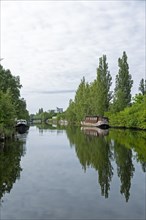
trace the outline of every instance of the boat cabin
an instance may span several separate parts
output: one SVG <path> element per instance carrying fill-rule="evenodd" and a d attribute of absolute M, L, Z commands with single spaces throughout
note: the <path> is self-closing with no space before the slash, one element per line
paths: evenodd
<path fill-rule="evenodd" d="M 108 123 L 108 118 L 107 117 L 99 116 L 87 116 L 86 115 L 85 120 L 84 122 L 89 123 L 97 123 L 99 121 L 107 121 Z"/>

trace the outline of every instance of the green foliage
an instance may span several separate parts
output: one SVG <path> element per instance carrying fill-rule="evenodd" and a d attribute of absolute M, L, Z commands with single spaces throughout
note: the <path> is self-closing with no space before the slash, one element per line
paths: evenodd
<path fill-rule="evenodd" d="M 96 97 L 96 101 L 95 99 L 96 104 L 97 114 L 104 115 L 104 112 L 108 110 L 109 108 L 109 103 L 111 99 L 111 94 L 110 89 L 112 82 L 112 78 L 109 71 L 108 70 L 108 65 L 106 61 L 106 55 L 103 55 L 103 57 L 99 58 L 99 67 L 97 69 L 97 74 L 96 91 L 95 90 Z"/>
<path fill-rule="evenodd" d="M 144 100 L 144 95 L 143 95 L 139 93 L 140 94 L 136 94 L 134 98 L 133 96 L 133 103 L 134 103 L 137 104 L 135 103 L 139 104 L 143 102 Z"/>
<path fill-rule="evenodd" d="M 99 59 L 99 66 L 97 70 L 97 78 L 94 82 L 90 84 L 87 82 L 85 82 L 85 77 L 82 79 L 78 87 L 75 95 L 75 99 L 70 101 L 69 106 L 66 112 L 66 117 L 68 121 L 72 122 L 74 121 L 79 122 L 84 119 L 86 115 L 88 115 L 93 114 L 91 115 L 99 114 L 103 115 L 105 110 L 106 112 L 109 108 L 109 104 L 111 99 L 111 93 L 110 88 L 112 79 L 110 74 L 108 70 L 108 65 L 106 61 L 106 55 L 102 55 L 104 56 Z"/>
<path fill-rule="evenodd" d="M 139 90 L 142 94 L 142 95 L 146 94 L 146 80 L 145 80 L 142 78 L 140 82 L 139 89 Z"/>
<path fill-rule="evenodd" d="M 23 118 L 27 120 L 29 119 L 29 113 L 27 109 L 26 102 L 24 99 L 25 98 L 19 98 L 16 103 L 16 110 L 17 118 Z"/>
<path fill-rule="evenodd" d="M 89 87 L 88 83 L 85 82 L 85 78 L 83 76 L 83 79 L 82 79 L 80 84 L 76 92 L 75 99 L 74 104 L 75 102 L 74 109 L 76 115 L 76 119 L 77 121 L 81 121 L 88 113 L 88 108 L 89 104 L 88 102 L 88 98 L 87 98 L 89 94 Z"/>
<path fill-rule="evenodd" d="M 43 108 L 40 108 L 38 114 L 44 113 L 43 112 Z"/>
<path fill-rule="evenodd" d="M 130 196 L 130 191 L 132 179 L 134 175 L 135 167 L 134 168 L 133 158 L 137 160 L 141 165 L 143 171 L 146 172 L 146 133 L 143 131 L 139 131 L 124 129 L 126 130 L 120 129 L 110 129 L 108 136 L 104 136 L 97 134 L 97 136 L 93 136 L 88 133 L 83 133 L 79 127 L 73 127 L 69 126 L 66 130 L 67 135 L 70 142 L 71 147 L 75 148 L 76 154 L 78 158 L 81 165 L 85 172 L 90 167 L 94 168 L 97 172 L 98 176 L 98 181 L 101 188 L 101 193 L 106 199 L 109 195 L 110 190 L 110 186 L 112 183 L 112 178 L 116 168 L 117 169 L 117 173 L 121 184 L 120 188 L 120 192 L 125 198 L 127 202 Z M 112 162 L 115 161 L 115 163 Z"/>
<path fill-rule="evenodd" d="M 85 82 L 85 78 L 83 77 L 76 92 L 74 101 L 70 99 L 69 106 L 66 111 L 65 115 L 67 120 L 72 123 L 76 122 L 80 122 L 87 114 L 90 114 L 90 105 L 91 107 L 90 100 L 90 86 L 89 84 Z"/>
<path fill-rule="evenodd" d="M 135 99 L 135 101 L 132 106 L 126 108 L 122 111 L 115 113 L 108 112 L 107 111 L 106 116 L 109 117 L 110 125 L 113 126 L 117 126 L 131 128 L 135 128 L 146 129 L 146 95 L 144 96 L 140 95 L 136 95 L 134 101 Z"/>
<path fill-rule="evenodd" d="M 23 146 L 23 143 L 16 141 L 18 142 L 14 142 L 10 141 L 12 142 L 6 142 L 4 149 L 3 147 L 2 149 L 0 145 L 0 172 L 1 176 L 0 181 L 0 200 L 4 195 L 5 193 L 9 193 L 13 187 L 13 185 L 16 181 L 16 180 L 20 178 L 20 173 L 22 170 L 21 166 L 20 165 L 21 157 L 25 154 L 25 150 Z"/>
<path fill-rule="evenodd" d="M 14 102 L 19 99 L 20 95 L 20 90 L 22 86 L 20 83 L 20 79 L 19 76 L 13 76 L 10 71 L 11 70 L 5 70 L 0 64 L 0 90 L 4 92 L 5 93 L 9 88 L 9 90 L 11 93 L 13 101 Z"/>
<path fill-rule="evenodd" d="M 114 143 L 119 143 L 119 144 L 124 146 L 128 149 L 134 148 L 133 149 L 136 153 L 136 157 L 137 161 L 140 161 L 141 163 L 142 164 L 146 162 L 146 132 L 144 131 L 138 130 L 140 131 L 135 130 L 131 130 L 127 129 L 123 130 L 124 129 L 110 129 L 110 133 L 109 138 L 110 138 L 116 142 Z"/>
<path fill-rule="evenodd" d="M 98 171 L 98 180 L 101 187 L 101 194 L 107 198 L 108 198 L 109 191 L 110 187 L 110 183 L 113 175 L 111 161 L 110 162 L 112 155 L 110 149 L 110 145 L 106 142 L 106 138 L 98 137 L 100 138 L 89 136 L 85 136 L 78 127 L 76 130 L 76 128 L 68 127 L 66 131 L 68 137 L 70 141 L 71 146 L 74 146 L 75 148 L 76 153 L 84 171 L 86 171 L 87 168 L 91 166 L 93 168 Z"/>
<path fill-rule="evenodd" d="M 11 129 L 11 128 L 14 124 L 15 119 L 17 118 L 21 118 L 28 119 L 29 115 L 29 114 L 26 108 L 26 103 L 24 99 L 20 97 L 20 90 L 22 86 L 20 83 L 20 79 L 19 76 L 13 76 L 10 71 L 11 70 L 5 70 L 0 64 L 0 127 L 3 131 L 6 127 Z"/>
<path fill-rule="evenodd" d="M 4 126 L 4 125 L 6 126 L 10 126 L 14 125 L 14 120 L 16 116 L 16 113 L 15 108 L 12 101 L 12 97 L 10 93 L 10 89 L 9 91 L 8 89 L 6 93 L 2 93 L 4 92 L 0 91 L 0 124 Z"/>
<path fill-rule="evenodd" d="M 32 119 L 36 120 L 40 120 L 45 123 L 47 121 L 45 120 L 52 119 L 52 117 L 57 115 L 58 114 L 53 111 L 50 111 L 46 112 L 48 111 L 43 111 L 43 108 L 40 108 L 38 112 L 39 113 L 37 113 L 33 115 L 31 115 L 31 119 L 34 120 Z"/>
<path fill-rule="evenodd" d="M 61 112 L 63 113 L 58 113 L 57 116 L 57 121 L 61 120 L 65 120 L 65 112 Z"/>
<path fill-rule="evenodd" d="M 116 112 L 123 110 L 126 107 L 130 105 L 131 101 L 131 90 L 133 83 L 133 81 L 131 75 L 129 73 L 129 66 L 127 62 L 127 57 L 126 52 L 123 52 L 123 54 L 122 58 L 119 58 L 118 61 L 119 71 L 117 75 L 116 76 L 115 89 L 114 93 L 113 110 Z"/>
<path fill-rule="evenodd" d="M 128 65 L 126 52 L 123 52 L 123 57 L 118 59 L 119 71 L 116 77 L 115 87 L 113 101 L 111 102 L 112 97 L 112 93 L 110 89 L 112 83 L 112 79 L 109 71 L 108 70 L 108 66 L 106 58 L 106 54 L 99 58 L 99 65 L 97 69 L 97 76 L 95 80 L 89 84 L 89 83 L 85 82 L 85 78 L 82 79 L 77 89 L 74 100 L 70 100 L 69 105 L 63 117 L 69 121 L 67 122 L 75 123 L 79 123 L 83 120 L 86 115 L 102 115 L 107 114 L 105 115 L 109 117 L 111 126 L 146 129 L 146 120 L 145 122 L 146 113 L 145 106 L 146 102 L 143 94 L 145 90 L 144 80 L 142 78 L 140 85 L 140 90 L 142 94 L 136 94 L 131 103 L 131 90 L 133 83 L 132 77 L 129 73 L 129 65 Z"/>
<path fill-rule="evenodd" d="M 71 100 L 70 100 L 68 109 L 67 110 L 65 114 L 65 116 L 69 123 L 75 123 L 73 122 L 77 121 L 75 109 L 75 103 Z"/>

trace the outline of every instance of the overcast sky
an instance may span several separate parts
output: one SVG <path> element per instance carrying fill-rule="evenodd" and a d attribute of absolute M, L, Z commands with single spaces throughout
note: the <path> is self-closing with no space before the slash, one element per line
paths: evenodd
<path fill-rule="evenodd" d="M 69 100 L 74 98 L 76 89 L 84 75 L 87 82 L 92 82 L 96 77 L 96 69 L 98 66 L 99 57 L 106 54 L 110 72 L 112 76 L 112 90 L 114 89 L 115 81 L 115 76 L 118 71 L 118 58 L 122 56 L 124 50 L 127 54 L 130 73 L 134 82 L 132 90 L 132 94 L 138 93 L 138 88 L 141 78 L 145 78 L 145 9 L 145 1 L 129 1 L 125 0 L 119 1 L 57 1 L 19 1 L 2 1 L 1 2 L 1 52 L 0 57 L 5 58 L 1 63 L 5 69 L 10 69 L 13 75 L 19 75 L 22 86 L 21 95 L 26 101 L 28 110 L 32 113 L 36 113 L 41 106 L 44 110 L 55 109 L 60 106 L 65 110 L 69 104 Z"/>

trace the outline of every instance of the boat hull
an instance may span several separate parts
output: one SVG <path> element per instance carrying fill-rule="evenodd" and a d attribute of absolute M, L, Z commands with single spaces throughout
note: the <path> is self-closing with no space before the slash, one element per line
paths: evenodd
<path fill-rule="evenodd" d="M 104 122 L 105 123 L 98 121 L 100 122 L 95 123 L 83 122 L 81 122 L 82 127 L 83 126 L 92 127 L 96 127 L 100 128 L 105 129 L 109 128 L 109 124 Z"/>
<path fill-rule="evenodd" d="M 29 128 L 29 126 L 22 124 L 18 124 L 20 125 L 16 126 L 16 131 L 21 134 L 25 133 Z"/>

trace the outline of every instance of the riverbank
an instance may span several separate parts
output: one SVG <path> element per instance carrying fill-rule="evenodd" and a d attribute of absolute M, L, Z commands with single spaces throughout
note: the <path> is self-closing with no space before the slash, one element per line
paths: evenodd
<path fill-rule="evenodd" d="M 146 130 L 146 116 L 143 114 L 140 119 L 140 116 L 139 118 L 135 118 L 134 115 L 126 115 L 122 114 L 118 113 L 120 114 L 108 115 L 109 121 L 109 127 L 113 128 L 128 129 L 145 130 Z"/>
<path fill-rule="evenodd" d="M 16 132 L 14 127 L 12 128 L 6 128 L 0 129 L 0 142 L 4 142 L 4 141 L 9 139 L 14 140 L 15 138 L 15 136 Z"/>
<path fill-rule="evenodd" d="M 132 106 L 126 108 L 122 111 L 114 113 L 110 112 L 106 112 L 105 115 L 106 116 L 109 118 L 109 123 L 111 127 L 116 127 L 138 129 L 146 130 L 146 107 L 145 109 L 146 103 L 146 96 L 144 100 L 144 97 L 143 100 L 139 102 L 134 103 Z"/>
<path fill-rule="evenodd" d="M 115 126 L 110 125 L 112 126 L 109 126 L 109 128 L 118 129 L 124 130 L 124 129 L 137 130 L 146 131 L 146 128 L 130 127 L 120 126 L 117 125 Z"/>

